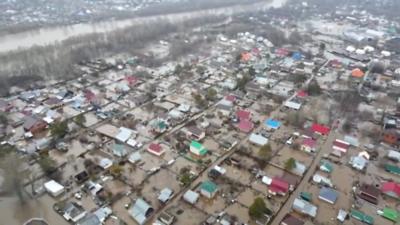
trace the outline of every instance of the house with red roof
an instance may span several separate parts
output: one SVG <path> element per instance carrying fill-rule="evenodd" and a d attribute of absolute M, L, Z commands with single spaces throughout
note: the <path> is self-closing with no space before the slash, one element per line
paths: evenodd
<path fill-rule="evenodd" d="M 397 199 L 400 199 L 400 185 L 399 183 L 391 182 L 387 182 L 383 183 L 381 188 L 381 192 L 386 195 Z"/>
<path fill-rule="evenodd" d="M 228 95 L 225 97 L 225 101 L 226 100 L 233 103 L 237 100 L 237 97 L 235 95 L 229 94 L 231 95 Z"/>
<path fill-rule="evenodd" d="M 333 150 L 343 152 L 341 153 L 346 153 L 348 150 L 350 146 L 350 143 L 337 139 L 333 142 Z"/>
<path fill-rule="evenodd" d="M 251 112 L 249 111 L 243 110 L 239 110 L 236 112 L 236 116 L 239 121 L 246 120 L 250 120 L 251 116 Z"/>
<path fill-rule="evenodd" d="M 303 141 L 301 146 L 300 147 L 301 150 L 308 153 L 311 153 L 316 151 L 316 140 L 315 140 L 312 138 L 305 138 Z"/>
<path fill-rule="evenodd" d="M 285 57 L 289 55 L 289 50 L 285 48 L 280 48 L 275 50 L 275 54 L 279 57 Z"/>
<path fill-rule="evenodd" d="M 305 98 L 309 96 L 308 95 L 307 91 L 303 90 L 301 90 L 297 92 L 297 97 L 301 98 Z"/>
<path fill-rule="evenodd" d="M 138 78 L 132 75 L 128 76 L 127 75 L 124 79 L 128 84 L 129 86 L 133 86 L 137 84 L 138 80 Z"/>
<path fill-rule="evenodd" d="M 320 124 L 314 123 L 311 127 L 311 131 L 314 133 L 325 136 L 329 134 L 330 130 L 330 128 L 326 126 Z"/>
<path fill-rule="evenodd" d="M 268 192 L 273 195 L 280 195 L 284 196 L 289 192 L 290 188 L 290 187 L 289 183 L 284 180 L 280 178 L 275 177 L 274 179 L 273 177 L 271 184 L 270 183 Z"/>
<path fill-rule="evenodd" d="M 148 152 L 152 154 L 157 156 L 161 156 L 165 151 L 161 145 L 157 143 L 152 143 L 152 145 L 151 143 L 147 149 Z"/>
<path fill-rule="evenodd" d="M 239 124 L 238 125 L 238 129 L 242 132 L 246 133 L 250 133 L 253 130 L 254 126 L 253 122 L 249 120 L 240 120 Z"/>

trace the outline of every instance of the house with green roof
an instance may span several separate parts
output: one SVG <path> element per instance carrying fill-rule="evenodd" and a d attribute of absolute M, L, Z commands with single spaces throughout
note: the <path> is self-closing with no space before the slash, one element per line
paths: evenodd
<path fill-rule="evenodd" d="M 208 150 L 200 143 L 196 141 L 192 141 L 190 145 L 190 152 L 194 154 L 194 155 L 201 156 L 205 156 L 203 155 L 207 154 Z"/>
<path fill-rule="evenodd" d="M 392 221 L 396 223 L 399 222 L 400 222 L 399 213 L 395 210 L 387 207 L 382 210 L 378 210 L 377 213 L 378 215 L 382 216 L 382 217 Z"/>
<path fill-rule="evenodd" d="M 218 186 L 214 183 L 210 181 L 204 181 L 200 186 L 200 193 L 204 196 L 211 199 L 212 198 L 215 196 L 218 191 Z"/>
<path fill-rule="evenodd" d="M 333 171 L 333 165 L 329 162 L 325 160 L 322 160 L 319 168 L 320 170 L 325 172 L 330 173 Z"/>
<path fill-rule="evenodd" d="M 384 167 L 385 171 L 386 171 L 393 174 L 398 175 L 400 175 L 400 167 L 393 165 L 389 164 L 385 164 Z"/>
<path fill-rule="evenodd" d="M 374 218 L 371 216 L 367 215 L 364 213 L 360 211 L 353 209 L 352 209 L 350 214 L 352 218 L 356 219 L 364 223 L 372 225 L 374 224 Z"/>

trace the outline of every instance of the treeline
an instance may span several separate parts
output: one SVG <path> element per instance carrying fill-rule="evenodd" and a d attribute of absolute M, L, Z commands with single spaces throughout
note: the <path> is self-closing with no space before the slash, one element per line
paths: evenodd
<path fill-rule="evenodd" d="M 185 0 L 187 1 L 172 2 L 174 3 L 168 2 L 163 2 L 141 10 L 136 13 L 137 15 L 142 16 L 158 15 L 163 14 L 168 14 L 179 13 L 198 10 L 203 10 L 210 9 L 219 8 L 236 5 L 242 5 L 261 2 L 266 0 Z"/>
<path fill-rule="evenodd" d="M 93 34 L 69 39 L 54 45 L 41 47 L 37 46 L 26 50 L 11 52 L 0 55 L 0 61 L 3 65 L 0 69 L 0 95 L 8 95 L 11 86 L 17 85 L 23 88 L 30 88 L 33 80 L 36 81 L 40 78 L 51 79 L 65 79 L 72 78 L 78 75 L 75 71 L 75 65 L 79 62 L 99 58 L 106 55 L 112 55 L 118 53 L 126 53 L 134 54 L 147 43 L 153 41 L 160 39 L 164 36 L 179 31 L 183 31 L 188 28 L 192 28 L 206 24 L 219 22 L 225 18 L 216 16 L 210 16 L 206 17 L 189 19 L 183 22 L 175 23 L 163 20 L 158 20 L 131 26 L 111 33 L 103 34 Z"/>

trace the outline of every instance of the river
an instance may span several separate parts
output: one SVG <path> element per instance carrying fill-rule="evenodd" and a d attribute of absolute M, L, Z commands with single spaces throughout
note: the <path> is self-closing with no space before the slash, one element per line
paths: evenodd
<path fill-rule="evenodd" d="M 22 49 L 26 49 L 35 46 L 42 46 L 54 44 L 58 42 L 61 42 L 69 38 L 96 33 L 105 33 L 135 25 L 154 21 L 155 20 L 166 20 L 172 23 L 184 21 L 190 18 L 198 18 L 210 15 L 231 15 L 236 13 L 247 12 L 253 10 L 264 10 L 273 7 L 277 8 L 285 4 L 288 0 L 266 0 L 265 2 L 257 3 L 244 6 L 240 5 L 220 8 L 216 9 L 201 10 L 197 11 L 154 16 L 140 17 L 122 20 L 114 20 L 92 23 L 86 23 L 38 29 L 36 30 L 23 32 L 15 34 L 5 35 L 0 37 L 0 53 Z"/>

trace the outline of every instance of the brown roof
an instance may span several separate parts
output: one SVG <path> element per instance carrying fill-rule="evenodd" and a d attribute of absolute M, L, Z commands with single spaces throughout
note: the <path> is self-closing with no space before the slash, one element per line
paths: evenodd
<path fill-rule="evenodd" d="M 373 185 L 365 184 L 363 184 L 360 188 L 360 192 L 361 192 L 368 195 L 372 197 L 376 197 L 377 198 L 379 196 L 380 192 L 380 190 Z"/>
<path fill-rule="evenodd" d="M 289 214 L 287 214 L 281 222 L 280 224 L 283 225 L 304 225 L 304 221 L 300 220 L 300 219 Z"/>

